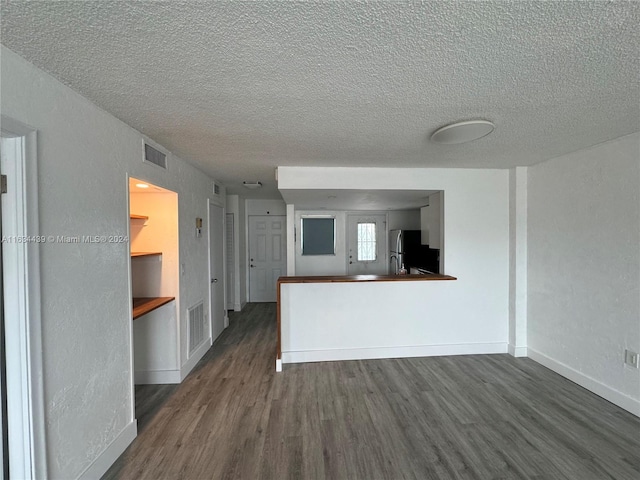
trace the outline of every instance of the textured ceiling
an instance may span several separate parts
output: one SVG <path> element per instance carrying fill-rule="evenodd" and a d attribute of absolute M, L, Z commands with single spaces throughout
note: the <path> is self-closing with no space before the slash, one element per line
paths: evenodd
<path fill-rule="evenodd" d="M 159 2 L 131 1 L 1 1 L 1 42 L 127 123 L 226 184 L 231 192 L 242 193 L 241 182 L 259 180 L 266 184 L 260 196 L 276 195 L 275 166 L 502 167 L 531 164 L 640 130 L 640 3 L 595 1 L 393 2 L 283 2 L 272 0 L 255 2 L 183 1 Z M 497 127 L 493 134 L 475 142 L 454 147 L 429 143 L 429 133 L 448 122 L 474 118 L 490 119 Z"/>

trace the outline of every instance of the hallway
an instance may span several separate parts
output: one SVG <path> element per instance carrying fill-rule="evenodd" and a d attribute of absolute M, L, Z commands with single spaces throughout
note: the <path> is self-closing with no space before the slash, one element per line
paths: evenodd
<path fill-rule="evenodd" d="M 637 479 L 640 475 L 640 419 L 624 411 L 528 359 L 518 359 L 505 355 L 414 358 L 286 365 L 281 375 L 274 372 L 275 332 L 275 303 L 248 304 L 241 313 L 231 313 L 230 325 L 182 385 L 137 387 L 138 437 L 103 478 L 108 479 L 325 479 L 520 479 Z"/>

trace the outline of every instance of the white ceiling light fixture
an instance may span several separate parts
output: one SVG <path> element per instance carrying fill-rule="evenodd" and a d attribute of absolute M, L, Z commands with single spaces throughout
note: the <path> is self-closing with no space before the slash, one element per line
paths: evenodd
<path fill-rule="evenodd" d="M 442 144 L 459 144 L 469 142 L 483 137 L 489 134 L 494 130 L 495 126 L 492 122 L 484 120 L 472 120 L 468 121 L 457 122 L 440 128 L 431 135 L 431 141 Z"/>
<path fill-rule="evenodd" d="M 149 185 L 144 183 L 136 183 L 135 187 L 140 188 L 144 189 L 149 188 Z"/>
<path fill-rule="evenodd" d="M 243 185 L 245 188 L 253 190 L 258 189 L 262 187 L 262 183 L 260 181 L 252 182 L 243 181 Z"/>

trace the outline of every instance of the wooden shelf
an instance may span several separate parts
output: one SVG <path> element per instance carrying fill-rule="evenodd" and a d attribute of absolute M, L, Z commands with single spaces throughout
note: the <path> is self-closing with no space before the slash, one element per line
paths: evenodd
<path fill-rule="evenodd" d="M 152 256 L 161 256 L 162 254 L 162 252 L 131 252 L 131 257 L 135 257 Z"/>
<path fill-rule="evenodd" d="M 130 219 L 137 220 L 148 220 L 149 217 L 147 216 L 142 215 L 130 214 Z"/>
<path fill-rule="evenodd" d="M 133 312 L 132 316 L 134 320 L 166 304 L 176 299 L 174 297 L 133 297 Z"/>

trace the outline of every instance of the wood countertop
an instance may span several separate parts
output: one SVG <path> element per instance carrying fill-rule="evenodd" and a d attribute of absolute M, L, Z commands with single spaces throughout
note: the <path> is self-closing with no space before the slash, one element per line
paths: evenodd
<path fill-rule="evenodd" d="M 457 280 L 457 278 L 449 275 L 433 274 L 407 274 L 403 275 L 352 275 L 330 276 L 289 276 L 279 277 L 278 284 L 287 283 L 341 283 L 364 282 L 386 282 L 409 281 L 425 281 L 448 280 Z"/>
<path fill-rule="evenodd" d="M 174 300 L 176 297 L 133 297 L 133 309 L 132 316 L 134 320 L 166 304 Z"/>

